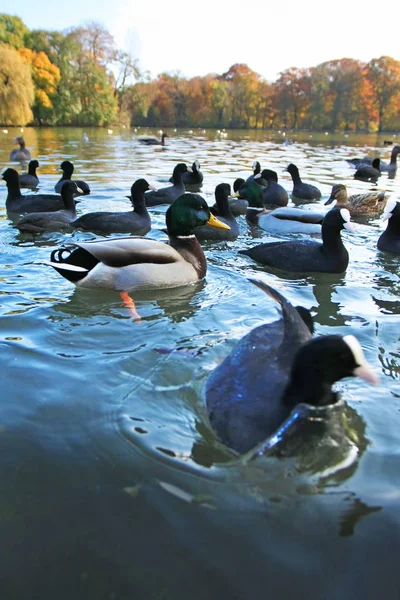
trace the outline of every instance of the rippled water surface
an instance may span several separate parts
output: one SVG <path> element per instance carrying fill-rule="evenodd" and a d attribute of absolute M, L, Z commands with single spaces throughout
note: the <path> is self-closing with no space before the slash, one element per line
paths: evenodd
<path fill-rule="evenodd" d="M 399 258 L 376 250 L 376 241 L 383 227 L 379 219 L 358 226 L 356 234 L 342 233 L 351 258 L 344 275 L 271 273 L 236 251 L 269 237 L 240 218 L 241 235 L 236 242 L 204 244 L 209 266 L 206 280 L 184 288 L 134 295 L 142 323 L 135 322 L 117 293 L 79 290 L 44 264 L 55 247 L 68 240 L 94 240 L 93 233 L 51 233 L 35 237 L 19 234 L 8 219 L 4 206 L 6 187 L 2 184 L 0 227 L 2 384 L 0 426 L 0 535 L 1 539 L 0 588 L 3 599 L 129 600 L 134 599 L 244 599 L 264 597 L 317 599 L 398 598 L 400 427 Z M 246 280 L 255 274 L 280 290 L 291 302 L 309 307 L 315 318 L 317 334 L 356 334 L 368 359 L 380 375 L 380 385 L 374 388 L 358 380 L 346 380 L 339 385 L 343 399 L 333 434 L 284 458 L 241 459 L 219 444 L 208 424 L 204 407 L 204 384 L 208 374 L 250 329 L 279 316 L 272 301 Z M 355 182 L 345 157 L 380 154 L 386 161 L 391 153 L 379 136 L 298 134 L 288 146 L 280 133 L 171 131 L 165 148 L 140 146 L 130 130 L 88 130 L 89 143 L 82 143 L 82 129 L 26 130 L 23 136 L 39 163 L 40 190 L 50 193 L 59 177 L 56 168 L 64 158 L 75 163 L 75 176 L 89 182 L 93 193 L 81 201 L 78 212 L 97 210 L 127 210 L 127 195 L 134 180 L 142 176 L 158 187 L 168 180 L 176 162 L 199 160 L 204 174 L 203 196 L 212 204 L 216 184 L 250 174 L 253 160 L 277 171 L 282 184 L 291 191 L 291 179 L 283 170 L 292 161 L 299 166 L 303 180 L 318 184 L 322 192 L 321 208 L 334 183 L 344 182 L 351 193 L 371 189 L 371 184 Z M 13 137 L 19 131 L 0 132 L 0 163 L 6 168 Z M 163 239 L 165 206 L 152 209 L 152 237 Z M 381 177 L 377 188 L 399 193 L 400 174 L 393 180 Z"/>

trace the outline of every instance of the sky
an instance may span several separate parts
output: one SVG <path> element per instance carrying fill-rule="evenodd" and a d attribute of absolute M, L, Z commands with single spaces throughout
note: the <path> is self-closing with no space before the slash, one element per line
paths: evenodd
<path fill-rule="evenodd" d="M 312 0 L 275 2 L 271 3 L 256 1 L 250 4 L 233 0 L 204 0 L 198 3 L 181 0 L 116 0 L 106 3 L 101 0 L 69 0 L 65 2 L 50 0 L 21 0 L 11 8 L 9 1 L 0 0 L 0 12 L 20 16 L 29 29 L 61 30 L 94 21 L 101 23 L 113 36 L 118 47 L 130 51 L 139 61 L 140 68 L 155 77 L 162 72 L 179 72 L 186 77 L 211 73 L 223 74 L 233 63 L 244 63 L 269 81 L 275 81 L 280 72 L 290 67 L 311 67 L 328 60 L 347 57 L 365 61 L 385 55 L 400 60 L 400 46 L 398 42 L 398 18 L 388 19 L 384 12 L 378 12 L 372 18 L 369 6 L 343 0 L 333 0 L 329 3 Z"/>

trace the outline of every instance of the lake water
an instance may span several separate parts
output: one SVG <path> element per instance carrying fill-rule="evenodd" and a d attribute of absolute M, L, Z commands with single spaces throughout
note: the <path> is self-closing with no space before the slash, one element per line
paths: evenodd
<path fill-rule="evenodd" d="M 378 219 L 342 235 L 351 258 L 344 275 L 271 273 L 236 251 L 270 237 L 240 218 L 241 235 L 235 243 L 204 244 L 209 266 L 206 281 L 179 289 L 133 295 L 143 321 L 135 323 L 117 293 L 78 290 L 45 264 L 52 250 L 68 240 L 94 240 L 93 233 L 51 233 L 35 237 L 20 234 L 7 218 L 4 203 L 7 189 L 2 183 L 0 215 L 0 263 L 2 387 L 0 422 L 0 591 L 3 600 L 125 600 L 250 599 L 262 597 L 339 600 L 399 598 L 400 590 L 398 572 L 399 541 L 400 401 L 399 257 L 379 252 L 375 243 L 384 226 Z M 279 317 L 275 304 L 246 278 L 255 274 L 281 291 L 292 303 L 307 306 L 314 315 L 317 334 L 353 334 L 359 339 L 368 360 L 381 375 L 378 387 L 347 379 L 339 384 L 344 399 L 335 436 L 283 458 L 265 457 L 248 463 L 221 446 L 208 426 L 204 406 L 204 384 L 208 374 L 251 328 Z M 345 157 L 380 154 L 387 161 L 391 149 L 382 145 L 387 136 L 286 134 L 295 143 L 284 146 L 284 136 L 277 132 L 228 131 L 225 137 L 213 131 L 169 131 L 166 148 L 139 146 L 132 130 L 86 130 L 90 142 L 82 142 L 83 129 L 25 129 L 26 145 L 39 160 L 40 190 L 51 193 L 60 174 L 55 170 L 64 158 L 75 163 L 75 177 L 89 182 L 93 194 L 82 199 L 78 212 L 128 209 L 125 197 L 135 179 L 145 176 L 152 185 L 164 185 L 177 162 L 199 160 L 204 174 L 203 196 L 212 204 L 216 184 L 250 174 L 253 160 L 277 171 L 282 184 L 291 191 L 290 176 L 282 170 L 291 162 L 298 164 L 303 180 L 319 185 L 325 202 L 334 183 L 346 183 L 351 194 L 375 187 L 355 180 Z M 7 162 L 13 138 L 20 130 L 0 134 L 0 162 L 3 167 L 20 165 Z M 152 237 L 163 239 L 165 206 L 152 209 Z M 390 181 L 385 173 L 376 187 L 400 193 L 400 176 Z"/>

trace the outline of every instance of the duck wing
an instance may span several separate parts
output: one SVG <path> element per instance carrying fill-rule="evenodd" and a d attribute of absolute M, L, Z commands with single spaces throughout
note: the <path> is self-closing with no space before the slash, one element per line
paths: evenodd
<path fill-rule="evenodd" d="M 151 239 L 139 237 L 129 237 L 127 238 L 119 238 L 101 241 L 71 244 L 70 246 L 79 248 L 87 252 L 99 262 L 111 267 L 122 267 L 135 264 L 144 263 L 166 264 L 178 262 L 183 260 L 182 256 L 168 244 Z"/>

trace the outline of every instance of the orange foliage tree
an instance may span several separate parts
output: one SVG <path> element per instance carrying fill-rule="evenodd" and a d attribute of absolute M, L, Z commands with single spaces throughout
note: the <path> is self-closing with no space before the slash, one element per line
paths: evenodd
<path fill-rule="evenodd" d="M 52 98 L 56 92 L 57 84 L 60 79 L 60 71 L 58 67 L 51 63 L 47 55 L 43 51 L 37 52 L 27 48 L 22 48 L 17 51 L 25 62 L 31 66 L 32 79 L 35 87 L 35 96 L 34 103 L 32 108 L 35 119 L 40 123 L 51 117 L 51 113 L 53 108 Z"/>

